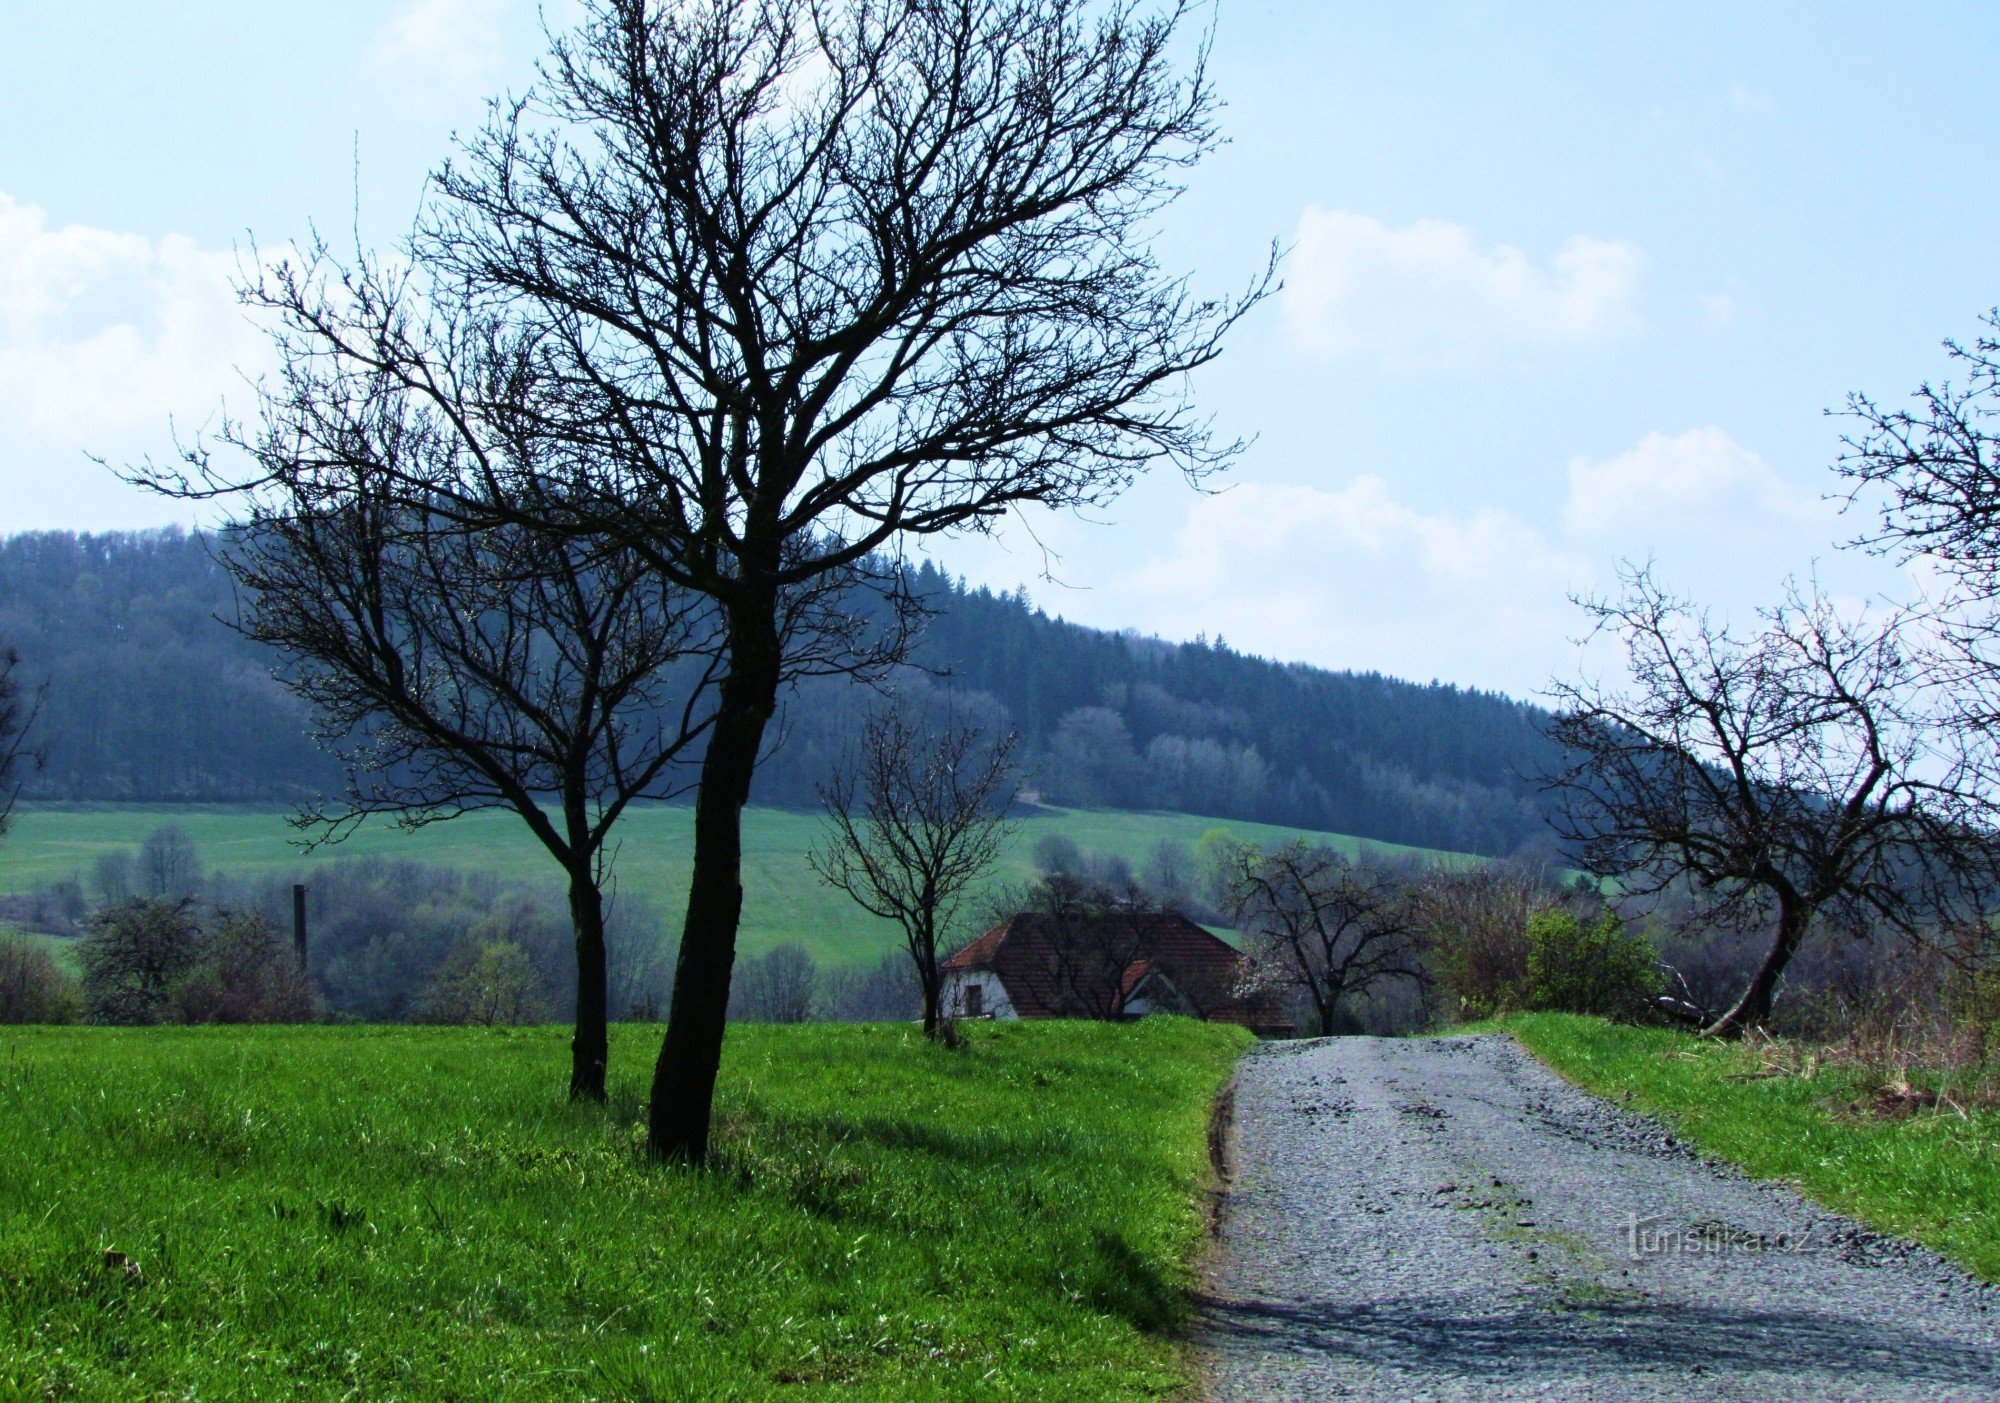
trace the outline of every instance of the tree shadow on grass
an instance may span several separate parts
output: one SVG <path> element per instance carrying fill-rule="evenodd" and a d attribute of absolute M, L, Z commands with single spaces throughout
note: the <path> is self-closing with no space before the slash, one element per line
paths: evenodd
<path fill-rule="evenodd" d="M 1472 1379 L 1511 1377 L 1524 1370 L 1575 1376 L 1677 1369 L 1723 1375 L 1757 1373 L 1867 1376 L 1893 1383 L 2000 1387 L 2000 1357 L 1988 1349 L 1865 1319 L 1808 1312 L 1622 1302 L 1567 1309 L 1530 1307 L 1499 1313 L 1466 1312 L 1448 1298 L 1404 1297 L 1371 1304 L 1203 1300 L 1203 1326 L 1210 1345 L 1226 1358 L 1263 1352 L 1294 1357 L 1317 1354 L 1384 1366 L 1422 1369 Z"/>
<path fill-rule="evenodd" d="M 1094 1309 L 1122 1318 L 1144 1333 L 1160 1333 L 1176 1329 L 1189 1318 L 1191 1303 L 1187 1295 L 1117 1233 L 1097 1229 L 1081 1259 L 1064 1270 L 1065 1281 Z"/>

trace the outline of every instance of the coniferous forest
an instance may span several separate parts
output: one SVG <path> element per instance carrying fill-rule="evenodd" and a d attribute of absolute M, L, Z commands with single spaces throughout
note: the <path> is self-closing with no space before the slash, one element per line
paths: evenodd
<path fill-rule="evenodd" d="M 1385 841 L 1498 855 L 1547 840 L 1537 780 L 1546 756 L 1545 712 L 1500 695 L 1250 658 L 1217 643 L 1174 644 L 1079 626 L 1041 613 L 1025 596 L 968 589 L 925 564 L 911 582 L 933 611 L 899 689 L 935 689 L 987 725 L 1018 730 L 1028 787 L 1046 803 L 1172 810 L 1346 832 Z M 238 610 L 230 579 L 201 535 L 164 531 L 108 534 L 31 533 L 0 540 L 0 636 L 19 650 L 28 682 L 45 685 L 46 766 L 24 788 L 27 800 L 287 803 L 337 787 L 340 771 L 313 741 L 310 717 L 271 675 L 278 660 L 228 627 Z M 847 679 L 810 679 L 783 712 L 782 740 L 756 777 L 758 802 L 804 806 L 881 694 Z"/>

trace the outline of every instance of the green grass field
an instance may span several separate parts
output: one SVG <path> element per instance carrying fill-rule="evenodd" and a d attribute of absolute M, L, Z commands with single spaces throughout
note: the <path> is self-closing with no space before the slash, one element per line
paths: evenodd
<path fill-rule="evenodd" d="M 107 849 L 136 847 L 151 829 L 168 822 L 180 824 L 196 842 L 205 868 L 242 875 L 299 872 L 309 881 L 312 864 L 346 855 L 406 858 L 556 885 L 559 872 L 517 817 L 495 812 L 476 814 L 407 834 L 387 824 L 367 825 L 339 846 L 302 856 L 280 810 L 242 807 L 24 805 L 0 850 L 0 893 L 19 893 L 72 877 L 88 882 L 92 862 Z M 745 820 L 745 903 L 741 949 L 752 956 L 783 942 L 800 943 L 826 964 L 872 963 L 899 939 L 893 927 L 861 911 L 849 899 L 820 885 L 805 856 L 821 835 L 818 814 L 752 808 Z M 1035 843 L 1048 833 L 1065 834 L 1083 848 L 1140 863 L 1159 840 L 1172 837 L 1193 847 L 1205 832 L 1221 826 L 1245 841 L 1264 843 L 1297 837 L 1297 830 L 1178 814 L 1045 810 L 1021 819 L 999 876 L 1002 880 L 1028 877 Z M 615 871 L 619 890 L 639 893 L 668 918 L 677 920 L 685 895 L 691 852 L 691 808 L 665 805 L 636 809 L 623 821 Z M 1332 834 L 1310 834 L 1345 851 L 1413 852 Z"/>
<path fill-rule="evenodd" d="M 1885 1117 L 1872 1104 L 1883 1079 L 1846 1066 L 1769 1055 L 1756 1047 L 1708 1042 L 1671 1030 L 1634 1028 L 1564 1014 L 1514 1016 L 1497 1024 L 1563 1076 L 1583 1089 L 1661 1116 L 1705 1153 L 1736 1163 L 1755 1177 L 1788 1182 L 1816 1200 L 1882 1231 L 1909 1237 L 1948 1255 L 1987 1280 L 2000 1281 L 2000 1112 L 1944 1106 Z"/>
<path fill-rule="evenodd" d="M 658 1030 L 618 1029 L 609 1107 L 566 1104 L 564 1030 L 329 1029 L 23 1030 L 0 1033 L 0 1398 L 702 1399 L 765 1396 L 1120 1398 L 1161 1396 L 1187 1384 L 1183 1323 L 1193 1255 L 1202 1239 L 1211 1103 L 1248 1034 L 1173 1018 L 1136 1023 L 984 1026 L 955 1054 L 894 1026 L 732 1027 L 719 1094 L 719 1172 L 700 1174 L 652 1166 L 641 1154 L 641 1089 Z"/>

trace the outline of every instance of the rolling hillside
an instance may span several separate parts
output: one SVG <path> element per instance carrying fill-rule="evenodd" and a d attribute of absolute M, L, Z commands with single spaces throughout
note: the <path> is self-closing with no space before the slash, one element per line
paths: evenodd
<path fill-rule="evenodd" d="M 925 566 L 909 582 L 934 610 L 902 689 L 949 687 L 974 714 L 1021 734 L 1020 755 L 1042 800 L 1065 807 L 1196 813 L 1466 852 L 1505 854 L 1548 839 L 1536 779 L 1548 759 L 1543 712 L 1503 696 L 1263 660 L 1206 641 L 1179 645 L 1080 627 L 1037 610 L 1026 597 L 971 590 Z M 312 741 L 310 719 L 270 673 L 278 661 L 220 623 L 238 614 L 231 583 L 203 538 L 159 532 L 123 535 L 27 534 L 0 540 L 0 642 L 19 648 L 29 680 L 48 684 L 43 736 L 51 753 L 27 797 L 44 801 L 288 804 L 336 785 L 339 772 Z M 782 718 L 783 745 L 760 772 L 755 796 L 761 804 L 811 808 L 816 786 L 880 694 L 842 681 L 816 680 L 790 699 Z"/>
<path fill-rule="evenodd" d="M 72 878 L 87 885 L 95 858 L 109 850 L 135 848 L 157 825 L 177 823 L 196 844 L 203 869 L 248 879 L 292 874 L 309 884 L 314 866 L 351 857 L 410 859 L 560 890 L 557 869 L 516 818 L 500 813 L 477 814 L 408 834 L 385 825 L 366 826 L 344 844 L 306 857 L 296 850 L 281 811 L 270 806 L 32 805 L 17 814 L 15 828 L 0 848 L 0 895 L 22 893 Z M 757 955 L 780 943 L 798 943 L 828 965 L 872 964 L 897 942 L 896 930 L 820 884 L 805 860 L 821 829 L 816 815 L 755 807 L 746 813 L 743 955 Z M 1000 879 L 1028 877 L 1035 844 L 1046 835 L 1061 833 L 1084 850 L 1140 864 L 1161 839 L 1176 839 L 1191 848 L 1213 827 L 1256 843 L 1290 837 L 1297 830 L 1178 814 L 1045 810 L 1021 819 Z M 625 821 L 615 868 L 618 891 L 638 898 L 672 929 L 677 929 L 689 871 L 692 810 L 683 806 L 659 805 L 635 809 Z M 1363 841 L 1340 835 L 1313 835 L 1352 854 Z"/>

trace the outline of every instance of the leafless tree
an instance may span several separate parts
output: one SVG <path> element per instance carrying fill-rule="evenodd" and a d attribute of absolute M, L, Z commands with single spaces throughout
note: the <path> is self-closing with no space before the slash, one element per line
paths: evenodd
<path fill-rule="evenodd" d="M 1733 1036 L 1767 1018 L 1784 969 L 1816 923 L 1856 933 L 1879 921 L 1915 936 L 1981 920 L 2000 885 L 2000 862 L 1982 779 L 1942 717 L 1923 658 L 1906 649 L 1903 616 L 1871 621 L 1845 617 L 1824 598 L 1794 590 L 1754 636 L 1742 639 L 1658 586 L 1647 571 L 1627 571 L 1622 598 L 1585 601 L 1600 631 L 1621 636 L 1629 656 L 1631 688 L 1614 692 L 1592 683 L 1558 683 L 1555 735 L 1567 758 L 1549 782 L 1559 801 L 1558 824 L 1589 870 L 1641 896 L 1685 880 L 1707 896 L 1712 918 L 1774 923 L 1768 953 L 1738 999 L 1707 1031 Z"/>
<path fill-rule="evenodd" d="M 405 402 L 350 416 L 342 435 L 351 469 L 341 484 L 323 470 L 312 493 L 261 494 L 223 557 L 247 593 L 241 631 L 289 660 L 281 678 L 314 709 L 323 742 L 347 767 L 346 795 L 302 810 L 300 826 L 335 842 L 369 815 L 388 815 L 410 830 L 480 809 L 511 809 L 561 866 L 566 878 L 578 973 L 570 1084 L 572 1098 L 603 1099 L 608 1055 L 608 975 L 604 891 L 617 823 L 634 802 L 680 793 L 692 783 L 692 767 L 681 763 L 710 724 L 709 681 L 717 665 L 709 606 L 664 581 L 632 552 L 513 524 L 469 530 L 379 491 L 378 463 L 402 455 L 493 448 L 469 420 L 455 428 Z M 297 458 L 297 437 L 269 430 L 252 445 L 283 473 Z"/>
<path fill-rule="evenodd" d="M 413 289 L 382 265 L 287 268 L 249 288 L 250 300 L 278 315 L 283 356 L 325 385 L 378 374 L 427 394 L 441 383 L 418 326 L 439 315 L 547 369 L 541 429 L 571 450 L 555 463 L 464 456 L 405 494 L 479 520 L 495 514 L 629 545 L 669 581 L 717 602 L 728 645 L 696 806 L 693 873 L 668 1031 L 654 1078 L 649 1142 L 656 1156 L 704 1159 L 742 897 L 740 815 L 788 669 L 813 649 L 837 663 L 818 626 L 843 616 L 828 590 L 870 575 L 912 535 L 987 528 L 1017 504 L 1099 505 L 1163 460 L 1199 479 L 1233 455 L 1189 406 L 1188 375 L 1219 355 L 1223 335 L 1272 284 L 1270 268 L 1240 298 L 1209 300 L 1159 266 L 1155 218 L 1179 191 L 1178 175 L 1217 143 L 1204 45 L 1189 42 L 1187 0 L 589 0 L 580 27 L 555 41 L 531 96 L 502 104 L 439 175 L 404 260 L 421 285 Z"/>
<path fill-rule="evenodd" d="M 1414 941 L 1415 925 L 1403 884 L 1380 872 L 1352 865 L 1338 852 L 1300 840 L 1262 852 L 1241 844 L 1225 857 L 1232 916 L 1249 939 L 1250 989 L 1298 989 L 1311 1001 L 1322 1037 L 1334 1034 L 1341 1000 L 1361 997 L 1380 984 L 1397 979 L 1422 981 L 1425 973 Z"/>
<path fill-rule="evenodd" d="M 1859 426 L 1844 437 L 1845 450 L 1835 469 L 1853 485 L 1853 503 L 1869 500 L 1879 511 L 1878 527 L 1863 543 L 1883 552 L 1927 563 L 1944 585 L 1941 597 L 1931 601 L 1931 615 L 1949 672 L 1946 684 L 1954 703 L 1953 720 L 1982 745 L 1991 767 L 2000 737 L 2000 309 L 1984 317 L 1986 332 L 1969 343 L 1946 341 L 1945 350 L 1961 379 L 1922 383 L 1905 407 L 1887 407 L 1862 394 L 1850 395 L 1845 413 Z"/>
<path fill-rule="evenodd" d="M 1133 965 L 1152 952 L 1147 922 L 1157 914 L 1133 886 L 1116 891 L 1071 872 L 1046 872 L 1029 893 L 1024 911 L 1039 924 L 1038 938 L 1028 942 L 1029 957 L 1051 990 L 1055 1006 L 1066 1016 L 1113 1022 L 1125 1016 L 1130 993 L 1125 980 Z"/>
<path fill-rule="evenodd" d="M 1860 495 L 1878 488 L 1879 528 L 1869 541 L 1876 546 L 1925 556 L 1941 565 L 1969 598 L 1991 605 L 2000 599 L 2000 308 L 1983 318 L 1987 331 L 1969 344 L 1947 340 L 1944 349 L 1963 378 L 1921 385 L 1906 408 L 1887 407 L 1860 393 L 1849 397 L 1846 412 L 1859 426 L 1844 438 L 1846 449 L 1836 467 Z"/>
<path fill-rule="evenodd" d="M 41 700 L 39 694 L 23 694 L 19 654 L 11 648 L 0 647 L 0 836 L 4 836 L 9 827 L 23 772 L 41 766 L 41 752 L 32 746 L 30 738 Z"/>
<path fill-rule="evenodd" d="M 908 709 L 880 711 L 866 723 L 857 755 L 819 789 L 832 832 L 809 856 L 823 882 L 844 892 L 870 913 L 899 924 L 922 991 L 925 1036 L 940 1038 L 941 952 L 969 890 L 990 872 L 1006 841 L 1006 812 L 1014 793 L 1013 734 L 990 740 L 976 726 L 949 718 L 935 731 Z"/>
<path fill-rule="evenodd" d="M 177 902 L 192 897 L 201 883 L 202 875 L 199 851 L 192 839 L 180 825 L 169 823 L 153 829 L 142 842 L 137 852 L 136 871 L 142 896 Z"/>
<path fill-rule="evenodd" d="M 1451 1011 L 1462 1017 L 1483 1017 L 1502 1010 L 1527 974 L 1527 927 L 1534 915 L 1554 904 L 1556 897 L 1545 873 L 1530 865 L 1510 862 L 1434 868 L 1412 886 L 1409 898 L 1412 919 L 1433 980 L 1423 987 L 1427 1014 L 1433 1010 L 1428 997 L 1437 990 L 1457 1002 Z"/>
<path fill-rule="evenodd" d="M 732 1017 L 754 1021 L 780 1023 L 803 1023 L 811 1020 L 817 1011 L 820 979 L 818 964 L 807 950 L 795 944 L 783 944 L 745 963 L 741 977 L 732 989 Z"/>

